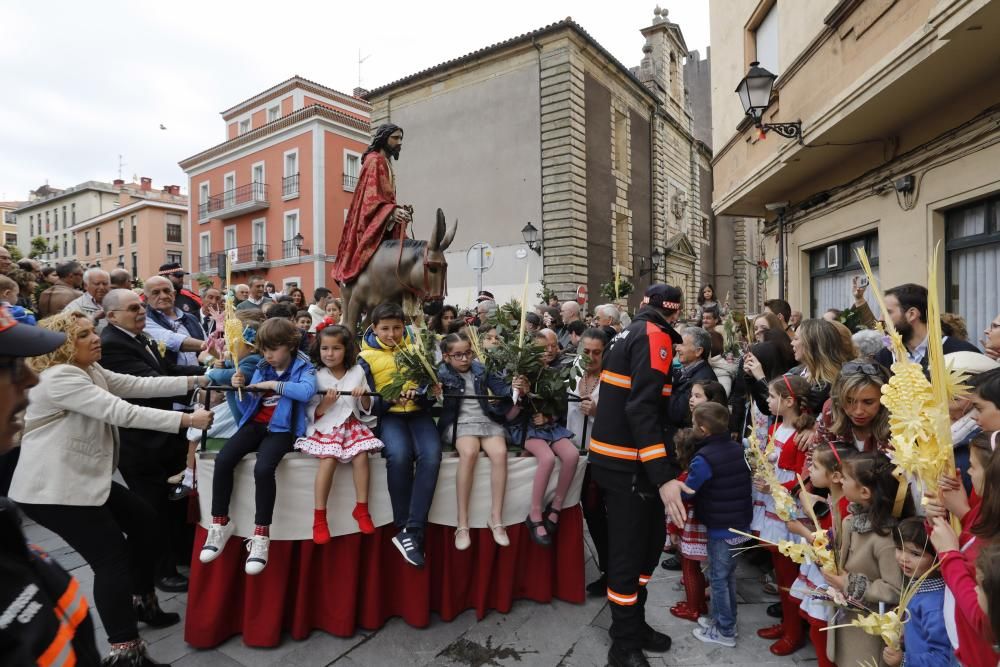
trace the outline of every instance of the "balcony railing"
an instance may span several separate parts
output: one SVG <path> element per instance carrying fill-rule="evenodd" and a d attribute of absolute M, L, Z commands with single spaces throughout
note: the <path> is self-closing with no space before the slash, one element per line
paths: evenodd
<path fill-rule="evenodd" d="M 224 219 L 264 209 L 269 206 L 266 183 L 254 182 L 224 192 L 218 195 L 210 197 L 206 202 L 199 203 L 199 220 L 207 220 L 213 218 Z"/>
<path fill-rule="evenodd" d="M 299 173 L 297 173 L 292 175 L 283 177 L 282 182 L 282 197 L 291 197 L 298 196 L 299 192 Z"/>
<path fill-rule="evenodd" d="M 205 272 L 221 268 L 224 276 L 227 256 L 233 270 L 246 270 L 267 264 L 270 260 L 267 244 L 251 244 L 233 248 L 220 252 L 216 252 L 206 256 L 199 257 L 199 271 Z"/>
<path fill-rule="evenodd" d="M 358 180 L 358 176 L 350 174 L 345 173 L 343 176 L 343 186 L 345 190 L 352 191 L 354 190 L 357 184 Z"/>
<path fill-rule="evenodd" d="M 288 239 L 282 241 L 282 258 L 284 259 L 297 258 L 306 254 L 306 249 L 300 250 L 296 243 L 295 239 Z"/>

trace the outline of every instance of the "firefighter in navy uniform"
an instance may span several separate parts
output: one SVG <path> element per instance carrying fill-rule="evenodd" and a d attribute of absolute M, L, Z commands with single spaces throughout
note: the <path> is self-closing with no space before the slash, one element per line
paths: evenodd
<path fill-rule="evenodd" d="M 74 665 L 90 667 L 100 664 L 93 624 L 89 616 L 87 603 L 76 580 L 43 552 L 27 545 L 21 527 L 20 514 L 15 503 L 0 495 L 0 664 L 5 667 Z M 66 343 L 65 334 L 18 323 L 5 308 L 0 307 L 0 456 L 14 447 L 17 434 L 23 427 L 20 415 L 28 404 L 28 390 L 38 383 L 38 376 L 26 363 L 27 357 L 49 353 Z"/>
<path fill-rule="evenodd" d="M 613 642 L 607 658 L 612 667 L 645 667 L 649 664 L 642 651 L 665 652 L 671 645 L 670 637 L 651 628 L 645 621 L 646 584 L 652 575 L 665 540 L 664 505 L 683 508 L 679 497 L 684 485 L 674 479 L 680 471 L 670 443 L 664 442 L 664 421 L 671 392 L 671 371 L 675 345 L 682 341 L 672 326 L 682 308 L 682 294 L 677 287 L 659 284 L 648 287 L 643 300 L 644 304 L 629 326 L 614 338 L 604 358 L 597 412 L 588 454 L 593 478 L 605 495 L 609 529 L 608 588 L 607 593 L 612 614 L 610 633 Z"/>
<path fill-rule="evenodd" d="M 7 498 L 0 498 L 0 664 L 12 667 L 37 665 L 41 667 L 60 666 L 94 667 L 101 664 L 95 640 L 95 628 L 88 612 L 88 603 L 81 590 L 79 582 L 42 551 L 26 544 L 20 528 L 20 517 L 15 503 Z"/>

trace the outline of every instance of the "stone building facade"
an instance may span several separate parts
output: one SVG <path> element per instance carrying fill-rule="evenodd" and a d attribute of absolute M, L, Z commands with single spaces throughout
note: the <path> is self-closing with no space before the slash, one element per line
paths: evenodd
<path fill-rule="evenodd" d="M 437 206 L 461 222 L 449 260 L 450 300 L 464 305 L 475 277 L 464 268 L 466 250 L 479 240 L 493 244 L 496 262 L 483 283 L 500 298 L 520 297 L 525 271 L 535 286 L 542 280 L 563 299 L 573 298 L 581 285 L 587 288 L 592 306 L 606 300 L 599 291 L 618 272 L 637 287 L 629 300 L 634 307 L 650 281 L 668 281 L 682 286 L 692 304 L 710 231 L 698 186 L 707 147 L 699 153 L 683 79 L 683 62 L 688 53 L 679 27 L 657 9 L 652 24 L 641 31 L 646 39 L 640 66 L 629 70 L 578 25 L 567 19 L 430 68 L 369 92 L 373 126 L 389 120 L 405 128 L 404 150 L 396 166 L 398 199 L 416 205 L 415 235 L 425 238 Z M 530 220 L 541 232 L 540 257 L 526 250 L 520 230 Z M 666 258 L 654 272 L 651 266 L 652 251 L 659 250 Z"/>

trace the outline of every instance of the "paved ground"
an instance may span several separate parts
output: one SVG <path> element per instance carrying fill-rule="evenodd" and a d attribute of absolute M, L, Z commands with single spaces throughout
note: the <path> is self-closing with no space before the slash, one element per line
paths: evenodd
<path fill-rule="evenodd" d="M 237 636 L 214 650 L 202 651 L 191 648 L 183 641 L 183 623 L 162 630 L 142 631 L 154 659 L 181 667 L 287 666 L 306 667 L 334 665 L 341 667 L 422 666 L 448 666 L 589 667 L 606 665 L 610 616 L 606 599 L 590 598 L 584 606 L 558 602 L 547 605 L 518 601 L 509 614 L 492 613 L 478 623 L 472 610 L 447 623 L 438 620 L 425 629 L 415 629 L 395 618 L 380 630 L 344 639 L 316 631 L 305 641 L 288 640 L 275 649 L 248 649 Z M 694 624 L 674 618 L 668 608 L 683 595 L 678 589 L 679 574 L 658 568 L 650 585 L 646 619 L 654 627 L 671 635 L 675 643 L 670 651 L 649 661 L 655 666 L 752 665 L 756 667 L 790 666 L 816 662 L 810 646 L 787 658 L 776 658 L 767 651 L 769 642 L 757 638 L 754 630 L 769 623 L 764 608 L 776 599 L 762 594 L 755 569 L 743 567 L 739 583 L 739 638 L 737 649 L 703 644 L 690 635 Z M 31 523 L 26 528 L 29 539 L 51 553 L 80 580 L 90 599 L 93 575 L 82 559 L 55 535 Z M 159 594 L 164 610 L 185 613 L 186 595 Z M 98 616 L 93 611 L 101 652 L 107 648 Z M 593 558 L 588 556 L 588 581 L 596 574 Z"/>

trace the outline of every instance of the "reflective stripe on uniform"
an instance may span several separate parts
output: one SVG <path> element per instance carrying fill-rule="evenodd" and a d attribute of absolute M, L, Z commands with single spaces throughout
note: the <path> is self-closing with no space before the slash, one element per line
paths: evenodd
<path fill-rule="evenodd" d="M 672 385 L 666 383 L 661 390 L 661 395 L 664 397 L 670 397 L 672 394 Z"/>
<path fill-rule="evenodd" d="M 636 604 L 638 600 L 638 594 L 634 593 L 630 595 L 625 595 L 616 593 L 609 588 L 607 590 L 607 596 L 610 601 L 616 604 L 626 606 L 631 606 Z"/>
<path fill-rule="evenodd" d="M 631 378 L 628 376 L 616 373 L 607 370 L 603 370 L 601 376 L 601 381 L 620 388 L 629 389 L 631 388 Z"/>
<path fill-rule="evenodd" d="M 639 452 L 633 448 L 623 447 L 609 444 L 598 441 L 592 438 L 589 447 L 590 451 L 614 458 L 629 460 L 635 460 L 639 458 Z"/>
<path fill-rule="evenodd" d="M 644 462 L 667 456 L 664 444 L 657 444 L 655 445 L 640 449 L 638 453 L 640 460 Z"/>
<path fill-rule="evenodd" d="M 79 581 L 73 578 L 60 598 L 53 612 L 60 621 L 60 627 L 58 632 L 44 652 L 37 660 L 38 667 L 73 667 L 76 663 L 76 658 L 72 643 L 77 628 L 88 615 L 88 606 L 87 601 L 80 591 Z"/>
<path fill-rule="evenodd" d="M 644 586 L 647 584 L 651 577 L 651 575 L 640 574 L 639 577 L 638 582 L 640 586 Z"/>

